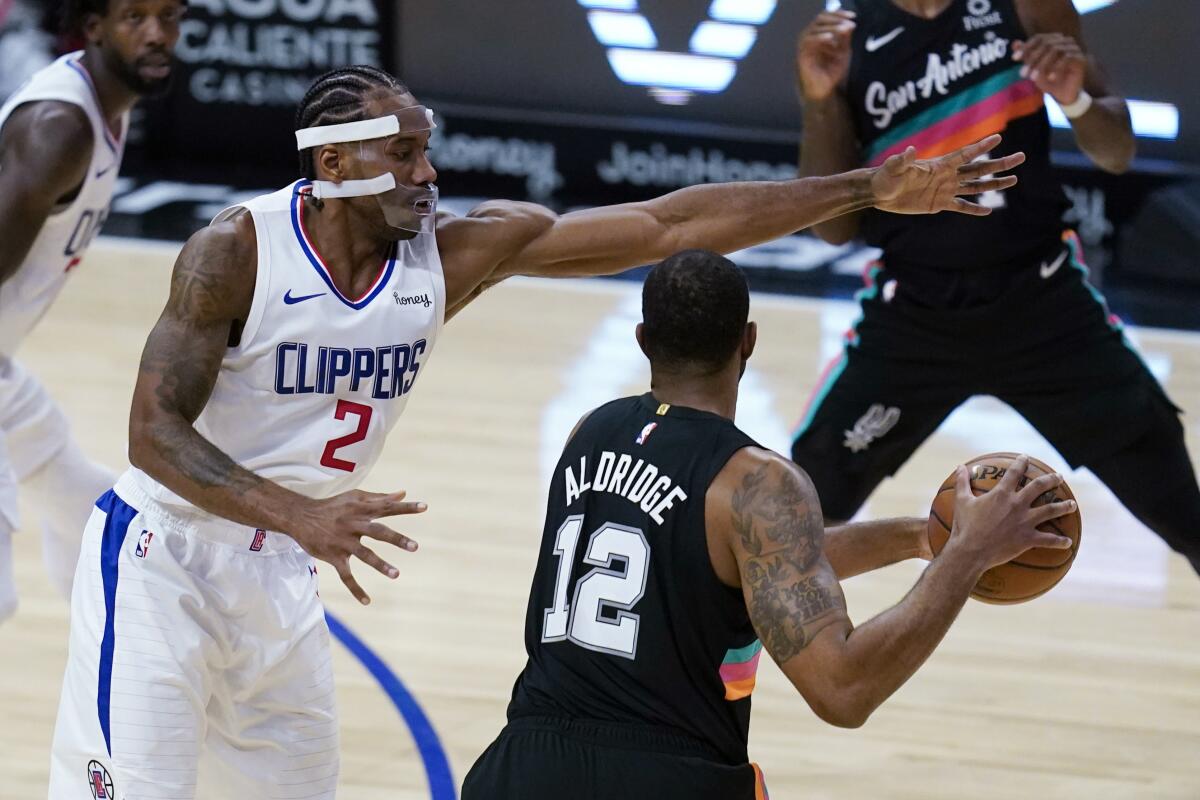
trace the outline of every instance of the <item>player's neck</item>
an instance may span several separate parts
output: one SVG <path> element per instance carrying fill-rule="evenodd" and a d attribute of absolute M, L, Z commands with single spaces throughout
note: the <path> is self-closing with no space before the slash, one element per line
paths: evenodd
<path fill-rule="evenodd" d="M 952 4 L 955 0 L 889 0 L 894 4 L 910 14 L 926 19 L 932 19 L 938 16 Z"/>
<path fill-rule="evenodd" d="M 86 70 L 92 81 L 104 116 L 110 127 L 116 128 L 122 115 L 131 109 L 139 99 L 139 95 L 131 89 L 107 67 L 101 54 L 97 48 L 89 45 L 80 60 L 81 65 Z"/>
<path fill-rule="evenodd" d="M 378 274 L 381 263 L 391 251 L 393 243 L 371 234 L 367 226 L 346 203 L 326 201 L 320 204 L 307 198 L 302 209 L 304 228 L 322 261 L 329 269 L 339 289 L 349 296 L 359 296 L 355 286 L 362 280 L 373 281 Z"/>
<path fill-rule="evenodd" d="M 652 370 L 651 391 L 657 402 L 705 411 L 731 420 L 735 418 L 738 386 L 736 374 L 730 375 L 728 370 L 708 376 L 685 375 Z"/>

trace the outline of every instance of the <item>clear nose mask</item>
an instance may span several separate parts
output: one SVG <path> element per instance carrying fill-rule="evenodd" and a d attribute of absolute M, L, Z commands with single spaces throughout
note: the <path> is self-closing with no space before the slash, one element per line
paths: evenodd
<path fill-rule="evenodd" d="M 360 160 L 366 173 L 379 173 L 373 178 L 337 182 L 312 181 L 312 197 L 319 199 L 337 199 L 355 197 L 374 196 L 378 202 L 388 225 L 396 229 L 414 233 L 432 233 L 435 226 L 438 190 L 434 184 L 412 186 L 398 182 L 390 170 L 384 148 L 387 138 L 395 135 L 430 131 L 436 128 L 432 111 L 419 105 L 402 109 L 394 114 L 369 120 L 296 130 L 298 151 L 329 144 L 358 143 Z"/>

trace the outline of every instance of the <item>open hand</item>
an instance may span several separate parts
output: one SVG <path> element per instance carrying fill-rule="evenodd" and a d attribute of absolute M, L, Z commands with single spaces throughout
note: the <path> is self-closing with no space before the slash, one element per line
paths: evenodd
<path fill-rule="evenodd" d="M 873 172 L 871 184 L 875 208 L 901 214 L 934 214 L 945 210 L 983 217 L 991 212 L 991 208 L 963 199 L 968 196 L 1007 189 L 1018 183 L 1015 176 L 995 177 L 995 173 L 1008 171 L 1024 162 L 1026 156 L 1020 152 L 998 159 L 980 158 L 1000 144 L 1001 136 L 994 135 L 935 159 L 917 160 L 915 148 L 910 147 L 903 153 L 892 156 Z"/>
<path fill-rule="evenodd" d="M 1075 38 L 1059 33 L 1040 33 L 1025 42 L 1015 42 L 1013 48 L 1013 59 L 1023 63 L 1021 76 L 1030 80 L 1044 93 L 1051 95 L 1060 105 L 1069 105 L 1078 100 L 1085 81 L 1087 69 L 1087 56 Z"/>
<path fill-rule="evenodd" d="M 350 557 L 356 557 L 389 578 L 396 579 L 399 571 L 363 543 L 363 536 L 388 543 L 410 552 L 417 550 L 416 542 L 374 520 L 382 517 L 425 512 L 426 503 L 403 501 L 406 493 L 402 491 L 391 494 L 383 494 L 352 490 L 327 499 L 313 501 L 298 511 L 297 521 L 287 533 L 311 555 L 332 565 L 343 582 L 361 604 L 369 604 L 370 598 L 354 578 L 350 568 Z"/>
<path fill-rule="evenodd" d="M 1037 526 L 1071 513 L 1077 508 L 1074 499 L 1033 506 L 1038 498 L 1062 484 L 1062 476 L 1056 473 L 1042 475 L 1020 486 L 1029 463 L 1028 457 L 1023 455 L 1015 460 L 997 484 L 983 495 L 975 496 L 971 488 L 968 469 L 963 465 L 957 468 L 956 495 L 952 533 L 947 547 L 954 546 L 970 549 L 984 569 L 1008 562 L 1030 549 L 1038 547 L 1069 549 L 1072 545 L 1071 538 L 1039 530 Z"/>
<path fill-rule="evenodd" d="M 801 32 L 797 44 L 796 61 L 798 86 L 804 101 L 818 102 L 828 99 L 847 76 L 851 59 L 851 36 L 856 26 L 854 12 L 840 10 L 822 12 Z"/>

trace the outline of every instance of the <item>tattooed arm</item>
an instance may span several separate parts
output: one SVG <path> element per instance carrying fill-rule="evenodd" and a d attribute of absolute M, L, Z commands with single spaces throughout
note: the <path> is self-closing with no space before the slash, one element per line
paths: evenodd
<path fill-rule="evenodd" d="M 349 571 L 349 557 L 354 555 L 393 579 L 397 570 L 360 542 L 364 534 L 412 551 L 416 543 L 372 520 L 380 517 L 424 511 L 424 504 L 401 502 L 404 493 L 386 495 L 353 491 L 322 500 L 310 499 L 246 470 L 193 428 L 215 385 L 225 349 L 246 318 L 253 298 L 257 257 L 256 238 L 250 214 L 212 225 L 194 235 L 184 247 L 173 270 L 169 299 L 144 348 L 130 416 L 130 463 L 195 505 L 218 516 L 254 528 L 286 532 L 313 556 L 329 562 L 360 602 L 370 601 Z"/>
<path fill-rule="evenodd" d="M 214 225 L 195 234 L 183 249 L 174 268 L 168 302 L 144 347 L 130 418 L 130 462 L 195 505 L 236 523 L 278 531 L 287 523 L 284 512 L 303 498 L 242 468 L 194 429 L 193 424 L 209 400 L 226 347 L 236 326 L 247 317 L 253 296 L 256 266 L 256 240 L 250 215 L 244 214 L 234 220 Z"/>
<path fill-rule="evenodd" d="M 769 451 L 748 447 L 734 456 L 710 487 L 706 497 L 706 526 L 714 568 L 724 583 L 742 588 L 748 613 L 766 649 L 816 713 L 831 725 L 858 727 L 921 666 L 941 641 L 983 571 L 1034 546 L 1070 546 L 1066 538 L 1036 531 L 1035 525 L 1069 512 L 1068 506 L 1030 508 L 1037 495 L 1015 485 L 1024 468 L 1011 470 L 1014 479 L 975 499 L 962 471 L 952 539 L 901 602 L 856 629 L 849 620 L 841 587 L 823 551 L 824 525 L 817 495 L 808 477 L 792 463 Z M 1062 480 L 1059 476 L 1048 476 L 1034 490 L 1046 491 Z"/>

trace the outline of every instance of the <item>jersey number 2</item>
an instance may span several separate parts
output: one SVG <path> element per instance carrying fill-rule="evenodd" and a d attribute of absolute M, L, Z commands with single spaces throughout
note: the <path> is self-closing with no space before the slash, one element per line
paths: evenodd
<path fill-rule="evenodd" d="M 583 525 L 583 516 L 577 515 L 568 518 L 558 530 L 554 550 L 559 560 L 554 589 L 553 607 L 545 609 L 542 642 L 549 642 L 567 639 L 584 648 L 631 658 L 635 658 L 640 618 L 631 611 L 644 594 L 648 577 L 649 547 L 642 530 L 607 522 L 590 535 L 583 561 L 594 567 L 575 584 L 573 600 L 568 604 L 569 583 L 578 543 Z"/>
<path fill-rule="evenodd" d="M 332 439 L 326 443 L 320 462 L 324 466 L 349 472 L 353 472 L 357 465 L 353 462 L 336 457 L 335 453 L 340 448 L 363 441 L 366 437 L 373 411 L 371 406 L 341 399 L 337 403 L 334 417 L 338 420 L 343 420 L 349 415 L 355 415 L 360 419 L 357 428 L 350 434 Z"/>

